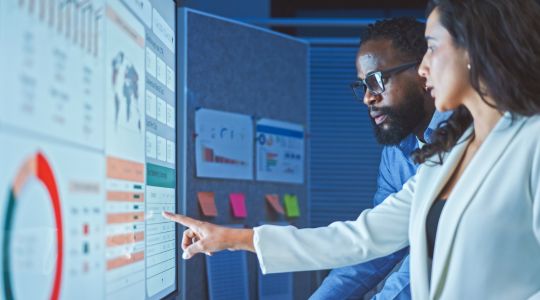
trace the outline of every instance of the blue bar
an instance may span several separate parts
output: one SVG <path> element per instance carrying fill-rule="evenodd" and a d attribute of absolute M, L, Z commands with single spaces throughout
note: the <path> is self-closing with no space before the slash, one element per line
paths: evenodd
<path fill-rule="evenodd" d="M 304 135 L 302 131 L 300 131 L 293 130 L 281 128 L 268 126 L 264 125 L 257 125 L 256 129 L 258 133 L 259 132 L 278 135 L 291 137 L 303 139 Z"/>

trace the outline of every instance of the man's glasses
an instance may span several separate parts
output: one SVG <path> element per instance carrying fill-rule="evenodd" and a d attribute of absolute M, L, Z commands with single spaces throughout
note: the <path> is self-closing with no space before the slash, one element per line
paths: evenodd
<path fill-rule="evenodd" d="M 379 95 L 385 91 L 385 82 L 393 75 L 406 70 L 419 64 L 419 61 L 414 61 L 391 68 L 386 70 L 378 71 L 373 71 L 367 74 L 365 79 L 356 81 L 351 84 L 351 87 L 357 100 L 362 101 L 367 90 L 369 90 L 372 95 Z"/>

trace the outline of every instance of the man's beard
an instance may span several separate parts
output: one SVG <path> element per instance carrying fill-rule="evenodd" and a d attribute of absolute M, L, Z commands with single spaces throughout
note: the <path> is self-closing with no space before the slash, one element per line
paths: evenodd
<path fill-rule="evenodd" d="M 372 117 L 370 117 L 373 125 L 376 139 L 379 144 L 386 145 L 397 145 L 406 137 L 412 133 L 419 126 L 426 116 L 426 112 L 423 105 L 425 97 L 421 92 L 409 91 L 405 96 L 402 103 L 393 107 L 383 107 L 379 108 L 369 107 L 369 112 L 373 111 L 380 112 L 386 116 L 386 119 L 381 124 L 377 125 Z"/>

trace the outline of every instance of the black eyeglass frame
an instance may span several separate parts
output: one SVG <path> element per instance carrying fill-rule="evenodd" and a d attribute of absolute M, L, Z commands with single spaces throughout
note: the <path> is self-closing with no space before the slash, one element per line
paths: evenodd
<path fill-rule="evenodd" d="M 364 95 L 368 89 L 372 95 L 377 95 L 382 94 L 385 90 L 385 86 L 384 81 L 390 78 L 391 76 L 404 71 L 420 64 L 420 61 L 414 61 L 407 63 L 385 70 L 375 71 L 369 72 L 363 80 L 357 80 L 350 84 L 350 85 L 357 100 L 363 101 Z M 381 91 L 375 91 L 370 88 L 369 87 L 366 81 L 370 76 L 375 76 L 376 82 L 380 83 Z M 359 94 L 356 90 L 361 87 L 363 88 L 363 93 Z"/>

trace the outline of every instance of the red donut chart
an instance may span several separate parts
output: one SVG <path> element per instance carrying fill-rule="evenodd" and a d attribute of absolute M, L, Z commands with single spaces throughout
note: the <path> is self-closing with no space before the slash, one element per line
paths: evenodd
<path fill-rule="evenodd" d="M 50 198 L 54 214 L 54 218 L 57 231 L 57 245 L 56 272 L 54 276 L 53 286 L 50 297 L 51 300 L 57 300 L 60 294 L 63 260 L 63 231 L 60 200 L 59 193 L 53 171 L 45 156 L 39 152 L 25 161 L 16 176 L 9 193 L 7 210 L 5 218 L 4 229 L 5 234 L 3 240 L 3 269 L 4 295 L 5 299 L 14 299 L 13 286 L 11 281 L 10 258 L 10 249 L 11 235 L 14 217 L 21 192 L 24 188 L 30 178 L 36 178 L 45 186 Z"/>

